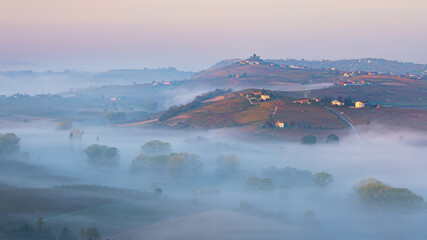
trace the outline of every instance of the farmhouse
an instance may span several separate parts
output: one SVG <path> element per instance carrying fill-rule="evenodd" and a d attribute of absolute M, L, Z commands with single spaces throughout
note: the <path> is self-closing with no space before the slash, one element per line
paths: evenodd
<path fill-rule="evenodd" d="M 332 105 L 337 106 L 344 106 L 344 103 L 339 101 L 340 100 L 333 100 L 331 103 Z"/>
<path fill-rule="evenodd" d="M 364 108 L 365 106 L 365 102 L 360 101 L 356 101 L 358 102 L 355 102 L 355 106 L 353 107 L 358 108 Z"/>
<path fill-rule="evenodd" d="M 276 121 L 275 124 L 276 127 L 280 128 L 284 128 L 285 124 L 284 122 Z"/>
<path fill-rule="evenodd" d="M 271 98 L 270 97 L 270 96 L 266 94 L 262 94 L 260 97 L 262 101 L 263 100 L 265 101 Z"/>

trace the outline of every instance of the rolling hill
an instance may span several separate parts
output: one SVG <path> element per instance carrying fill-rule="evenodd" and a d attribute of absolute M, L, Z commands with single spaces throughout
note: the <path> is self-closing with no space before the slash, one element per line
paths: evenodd
<path fill-rule="evenodd" d="M 339 136 L 344 136 L 350 134 L 357 134 L 358 130 L 352 132 L 349 125 L 364 129 L 368 126 L 374 126 L 382 125 L 390 129 L 407 129 L 427 131 L 427 111 L 422 110 L 399 108 L 378 108 L 373 105 L 368 104 L 365 108 L 359 109 L 352 107 L 344 107 L 328 106 L 329 102 L 318 102 L 314 99 L 307 100 L 308 102 L 300 103 L 298 98 L 289 96 L 289 92 L 254 89 L 245 90 L 223 94 L 198 102 L 194 101 L 186 105 L 175 108 L 173 114 L 163 114 L 164 118 L 158 123 L 164 126 L 175 128 L 209 129 L 228 128 L 236 128 L 247 134 L 248 133 L 272 139 L 300 140 L 302 136 L 312 134 L 323 139 L 328 135 L 333 133 Z"/>
<path fill-rule="evenodd" d="M 353 59 L 331 60 L 303 60 L 291 59 L 266 59 L 267 62 L 269 62 L 280 65 L 292 65 L 306 67 L 313 69 L 334 68 L 343 71 L 363 71 L 367 72 L 390 73 L 392 72 L 398 74 L 410 73 L 415 74 L 425 74 L 427 70 L 427 64 L 419 64 L 407 62 L 394 61 L 390 60 L 375 58 L 362 58 L 360 59 Z M 227 59 L 215 64 L 212 68 L 222 67 L 234 64 L 242 60 L 238 58 L 234 59 Z"/>
<path fill-rule="evenodd" d="M 208 69 L 197 74 L 191 79 L 201 81 L 211 84 L 224 85 L 248 86 L 253 87 L 257 86 L 288 85 L 296 85 L 320 83 L 332 83 L 339 82 L 342 74 L 338 71 L 328 69 L 328 70 L 311 69 L 294 66 L 288 66 L 265 62 L 257 56 L 255 55 L 243 61 L 224 61 L 219 63 L 212 68 Z M 255 57 L 255 59 L 250 59 Z"/>

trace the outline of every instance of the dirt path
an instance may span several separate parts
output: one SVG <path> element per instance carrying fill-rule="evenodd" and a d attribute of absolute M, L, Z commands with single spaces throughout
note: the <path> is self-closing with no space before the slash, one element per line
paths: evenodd
<path fill-rule="evenodd" d="M 272 116 L 274 118 L 276 114 L 278 106 L 277 108 L 277 104 L 276 106 L 275 104 L 274 109 Z"/>
<path fill-rule="evenodd" d="M 340 118 L 350 127 L 350 131 L 356 136 L 359 136 L 359 133 L 355 125 L 343 114 L 342 114 L 339 112 L 326 106 L 324 106 L 324 108 L 330 111 L 336 115 Z"/>

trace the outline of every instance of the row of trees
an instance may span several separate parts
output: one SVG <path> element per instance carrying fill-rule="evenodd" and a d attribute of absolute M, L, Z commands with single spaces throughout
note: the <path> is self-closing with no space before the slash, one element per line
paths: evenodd
<path fill-rule="evenodd" d="M 312 145 L 317 143 L 317 137 L 313 135 L 306 135 L 301 138 L 301 144 Z M 331 143 L 329 144 L 335 143 L 339 143 L 339 138 L 338 136 L 334 134 L 329 134 L 331 135 L 328 135 L 325 141 L 325 143 Z"/>
<path fill-rule="evenodd" d="M 246 189 L 251 190 L 263 191 L 268 190 L 273 190 L 275 187 L 271 178 L 259 178 L 254 176 L 247 178 L 246 185 Z M 311 177 L 311 183 L 319 187 L 324 187 L 333 182 L 334 180 L 333 176 L 331 174 L 324 172 L 320 172 Z"/>
<path fill-rule="evenodd" d="M 35 222 L 31 224 L 27 222 L 16 224 L 12 224 L 11 228 L 7 229 L 1 229 L 5 235 L 2 234 L 3 237 L 10 237 L 7 239 L 29 239 L 52 240 L 102 240 L 101 235 L 97 229 L 98 228 L 93 228 L 81 229 L 77 237 L 71 230 L 70 231 L 67 227 L 63 227 L 58 235 L 56 236 L 52 233 L 50 228 L 45 222 L 42 217 L 38 217 Z"/>
<path fill-rule="evenodd" d="M 141 154 L 135 158 L 132 162 L 131 169 L 132 172 L 141 172 L 159 174 L 167 174 L 171 177 L 178 178 L 195 176 L 201 173 L 203 166 L 199 156 L 197 155 L 185 152 L 179 153 L 172 153 L 168 155 L 166 154 L 148 156 L 144 154 Z"/>

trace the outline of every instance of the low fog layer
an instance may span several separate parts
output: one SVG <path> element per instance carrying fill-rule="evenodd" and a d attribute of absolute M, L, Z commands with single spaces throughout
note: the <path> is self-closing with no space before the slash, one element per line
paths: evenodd
<path fill-rule="evenodd" d="M 301 228 L 314 233 L 309 239 L 416 239 L 427 236 L 422 224 L 427 218 L 424 207 L 415 209 L 397 208 L 391 209 L 378 205 L 362 204 L 356 190 L 363 179 L 374 178 L 389 186 L 396 188 L 407 188 L 422 197 L 427 197 L 427 184 L 423 180 L 427 166 L 426 135 L 411 132 L 367 133 L 357 138 L 351 137 L 340 139 L 339 144 L 327 144 L 321 143 L 311 146 L 295 143 L 260 141 L 256 139 L 241 139 L 238 135 L 230 136 L 231 129 L 196 131 L 145 129 L 91 127 L 74 123 L 73 127 L 85 131 L 81 136 L 75 133 L 71 139 L 69 131 L 56 130 L 56 122 L 39 122 L 20 127 L 0 129 L 0 133 L 14 132 L 20 139 L 20 153 L 26 158 L 18 157 L 20 161 L 39 167 L 47 174 L 52 175 L 51 179 L 28 170 L 28 174 L 19 169 L 1 174 L 0 183 L 22 188 L 47 188 L 60 185 L 96 185 L 137 190 L 143 192 L 160 191 L 164 199 L 168 199 L 182 207 L 181 213 L 162 220 L 182 217 L 200 212 L 222 210 L 258 217 L 262 219 Z M 171 144 L 160 154 L 173 157 L 174 153 L 194 154 L 198 166 L 183 176 L 169 173 L 141 171 L 135 168 L 135 160 L 138 156 L 144 161 L 155 155 L 140 147 L 153 140 Z M 146 225 L 142 220 L 123 220 L 127 225 L 120 228 L 120 224 L 113 229 L 89 213 L 82 215 L 77 213 L 58 217 L 60 224 L 69 224 L 79 218 L 83 218 L 90 224 L 95 224 L 105 237 L 115 235 L 119 232 Z M 99 166 L 90 162 L 85 152 L 92 143 L 118 149 L 117 166 Z M 320 187 L 311 182 L 316 173 L 325 172 L 333 176 L 333 180 Z M 222 169 L 218 159 L 233 159 L 235 155 L 237 164 L 230 169 Z M 275 173 L 288 171 L 287 178 L 293 180 L 281 182 Z M 148 203 L 132 201 L 137 207 L 146 207 Z M 197 217 L 189 217 L 186 221 L 196 221 Z M 47 223 L 57 227 L 54 222 L 48 219 Z M 167 207 L 174 207 L 169 201 Z M 116 219 L 122 219 L 120 213 Z M 219 213 L 226 216 L 230 213 Z"/>

